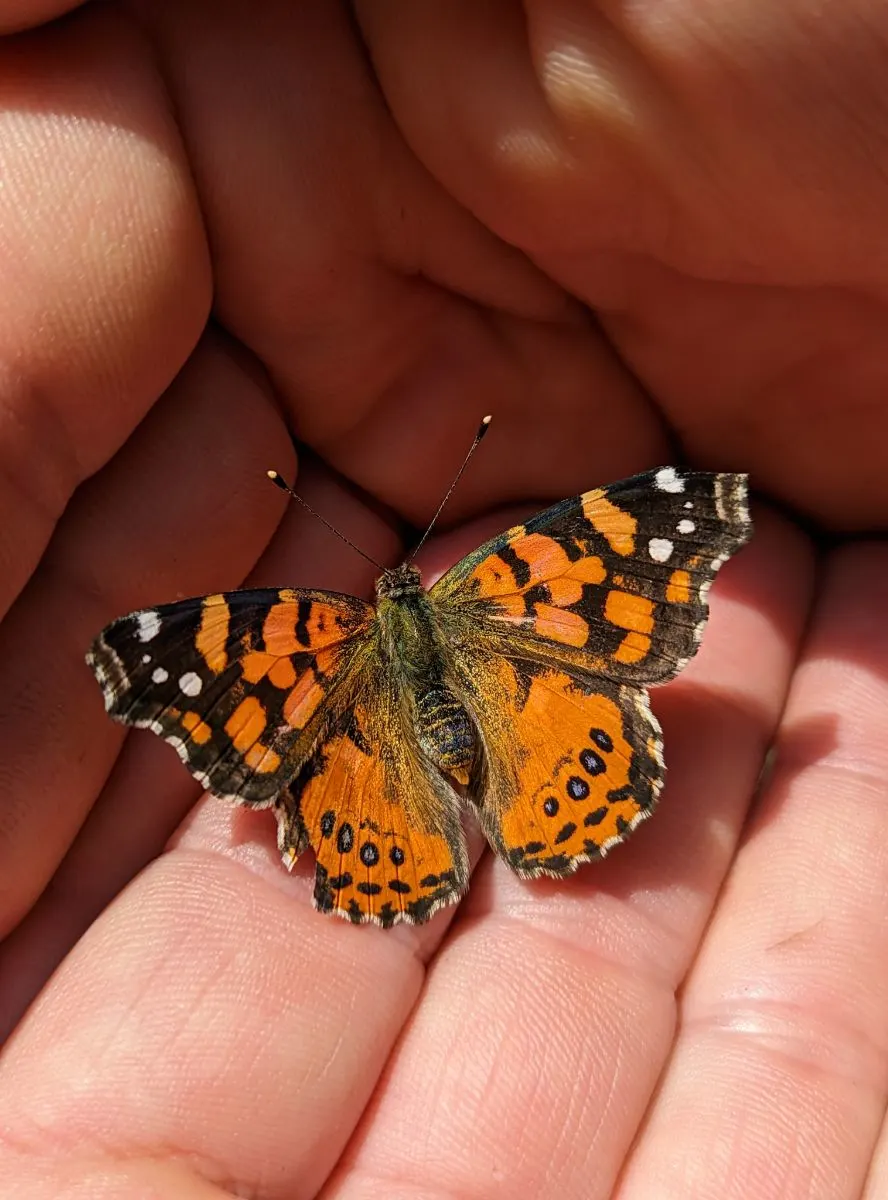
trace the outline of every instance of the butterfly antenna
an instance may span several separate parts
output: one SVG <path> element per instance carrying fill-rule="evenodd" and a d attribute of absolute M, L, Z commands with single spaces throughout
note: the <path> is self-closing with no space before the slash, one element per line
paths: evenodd
<path fill-rule="evenodd" d="M 268 478 L 280 489 L 297 502 L 324 525 L 337 537 L 383 573 L 386 569 L 365 552 L 334 526 L 288 485 L 277 471 L 270 469 L 267 473 Z"/>
<path fill-rule="evenodd" d="M 484 437 L 492 420 L 492 415 L 486 415 L 482 420 L 464 460 L 424 533 L 406 561 L 410 562 L 414 559 L 429 536 L 440 515 L 461 478 L 473 454 Z"/>

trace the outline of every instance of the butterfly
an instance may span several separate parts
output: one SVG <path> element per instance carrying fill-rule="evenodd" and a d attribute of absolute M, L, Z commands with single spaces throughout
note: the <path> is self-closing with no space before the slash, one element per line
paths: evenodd
<path fill-rule="evenodd" d="M 357 923 L 421 923 L 465 893 L 470 875 L 461 811 L 472 808 L 493 851 L 521 877 L 566 876 L 624 841 L 654 809 L 664 781 L 663 739 L 646 688 L 674 677 L 696 652 L 707 618 L 707 592 L 719 567 L 751 536 L 746 476 L 663 467 L 565 500 L 489 540 L 450 569 L 427 591 L 413 562 L 383 571 L 376 583 L 376 605 L 345 594 L 309 589 L 248 589 L 210 595 L 134 612 L 111 623 L 95 640 L 87 657 L 113 719 L 151 730 L 173 745 L 190 772 L 211 794 L 251 807 L 275 810 L 279 849 L 288 868 L 310 847 L 315 856 L 314 906 Z"/>

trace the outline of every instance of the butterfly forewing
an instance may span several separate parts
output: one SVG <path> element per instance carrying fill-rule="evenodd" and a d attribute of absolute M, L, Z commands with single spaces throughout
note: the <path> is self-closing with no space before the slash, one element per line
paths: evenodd
<path fill-rule="evenodd" d="M 327 703 L 332 703 L 373 623 L 374 609 L 356 598 L 324 592 L 262 589 L 218 594 L 135 612 L 110 624 L 94 642 L 87 659 L 102 685 L 107 711 L 123 723 L 152 729 L 175 747 L 192 774 L 214 794 L 254 804 L 269 804 L 291 778 L 312 745 Z"/>
<path fill-rule="evenodd" d="M 622 683 L 652 683 L 672 678 L 695 652 L 707 615 L 706 594 L 718 567 L 752 535 L 746 504 L 746 476 L 662 468 L 562 502 L 487 542 L 444 575 L 430 593 L 447 618 L 450 612 L 473 621 L 481 635 L 495 640 L 503 653 L 515 653 L 600 674 Z"/>

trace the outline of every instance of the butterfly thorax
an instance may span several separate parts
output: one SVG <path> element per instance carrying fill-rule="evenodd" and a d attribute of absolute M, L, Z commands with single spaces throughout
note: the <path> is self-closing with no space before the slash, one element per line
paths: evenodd
<path fill-rule="evenodd" d="M 424 592 L 420 570 L 410 563 L 404 563 L 398 567 L 384 572 L 376 581 L 376 590 L 377 596 L 380 600 L 384 598 L 398 599 L 411 595 Z"/>
<path fill-rule="evenodd" d="M 431 683 L 442 683 L 449 654 L 448 644 L 440 625 L 432 599 L 423 587 L 419 570 L 408 563 L 385 574 L 377 581 L 377 622 L 380 654 L 393 673 L 402 678 L 415 688 L 422 688 Z"/>
<path fill-rule="evenodd" d="M 468 714 L 449 686 L 448 666 L 451 655 L 449 645 L 438 620 L 433 602 L 423 587 L 419 570 L 409 563 L 386 573 L 377 581 L 377 632 L 380 657 L 386 664 L 406 720 L 413 726 L 419 746 L 438 767 L 465 783 L 475 755 L 475 731 Z"/>

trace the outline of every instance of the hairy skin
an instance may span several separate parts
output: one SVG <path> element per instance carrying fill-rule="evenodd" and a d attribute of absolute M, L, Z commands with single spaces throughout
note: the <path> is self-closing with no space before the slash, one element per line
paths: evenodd
<path fill-rule="evenodd" d="M 17 1200 L 516 1196 L 634 1200 L 881 1200 L 888 1195 L 888 738 L 888 553 L 879 537 L 888 522 L 888 9 L 872 0 L 638 0 L 634 3 L 373 0 L 350 7 L 326 0 L 184 0 L 168 5 L 0 0 L 0 1022 L 0 1194 Z M 406 529 L 431 515 L 480 417 L 492 411 L 496 423 L 446 511 L 450 529 L 423 551 L 426 580 L 526 510 L 679 456 L 708 469 L 749 470 L 760 497 L 755 541 L 719 577 L 704 649 L 679 680 L 653 693 L 671 771 L 659 813 L 614 858 L 563 883 L 523 883 L 485 857 L 464 906 L 418 930 L 355 930 L 311 911 L 308 874 L 280 869 L 270 821 L 203 799 L 169 748 L 109 723 L 82 653 L 108 619 L 143 605 L 252 582 L 368 591 L 373 570 L 267 485 L 266 469 L 295 474 L 291 435 L 303 444 L 299 489 L 376 560 L 397 562 Z M 765 750 L 777 753 L 757 792 Z"/>

